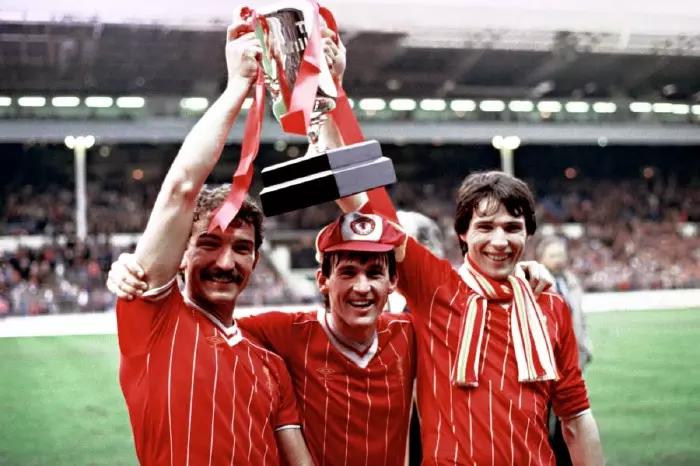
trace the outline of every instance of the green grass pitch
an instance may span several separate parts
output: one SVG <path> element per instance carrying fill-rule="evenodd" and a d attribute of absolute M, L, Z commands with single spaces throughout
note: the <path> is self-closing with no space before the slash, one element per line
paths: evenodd
<path fill-rule="evenodd" d="M 594 360 L 586 375 L 594 412 L 600 428 L 606 457 L 610 466 L 644 466 L 648 465 L 685 466 L 700 464 L 700 320 L 699 310 L 594 314 L 588 317 L 590 332 L 595 346 Z M 0 339 L 0 465 L 136 465 L 126 409 L 117 382 L 118 357 L 115 336 L 16 338 Z"/>

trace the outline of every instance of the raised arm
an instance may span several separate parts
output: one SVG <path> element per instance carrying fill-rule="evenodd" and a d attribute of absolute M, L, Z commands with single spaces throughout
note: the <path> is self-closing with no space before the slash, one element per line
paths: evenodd
<path fill-rule="evenodd" d="M 330 28 L 323 28 L 321 31 L 323 52 L 326 62 L 335 81 L 342 85 L 343 77 L 346 66 L 346 50 L 342 42 Z M 337 126 L 332 117 L 328 116 L 320 128 L 318 147 L 326 149 L 338 148 L 345 145 Z M 311 153 L 315 147 L 310 145 L 308 149 Z"/>
<path fill-rule="evenodd" d="M 171 279 L 177 271 L 190 234 L 196 198 L 205 180 L 219 159 L 229 133 L 257 72 L 258 64 L 256 58 L 262 52 L 259 44 L 246 24 L 240 23 L 228 27 L 225 52 L 228 72 L 228 83 L 225 90 L 195 125 L 185 139 L 164 180 L 143 235 L 136 246 L 135 259 L 143 268 L 150 289 L 161 286 Z"/>

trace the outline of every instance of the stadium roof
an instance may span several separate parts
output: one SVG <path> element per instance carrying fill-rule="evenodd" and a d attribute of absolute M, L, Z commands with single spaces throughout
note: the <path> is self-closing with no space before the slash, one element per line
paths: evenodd
<path fill-rule="evenodd" d="M 696 99 L 700 88 L 700 2 L 673 0 L 662 2 L 614 1 L 559 2 L 503 0 L 496 3 L 483 0 L 353 0 L 325 2 L 335 11 L 350 55 L 345 87 L 354 97 L 495 97 L 510 98 L 567 97 L 607 97 Z M 231 4 L 217 0 L 190 2 L 144 2 L 136 0 L 86 2 L 78 0 L 5 0 L 0 8 L 0 90 L 6 93 L 39 92 L 125 93 L 215 95 L 224 81 L 222 34 L 233 10 Z"/>
<path fill-rule="evenodd" d="M 558 30 L 663 34 L 697 34 L 700 29 L 700 4 L 692 0 L 643 1 L 635 0 L 558 0 L 500 0 L 496 2 L 489 0 L 329 0 L 320 2 L 334 11 L 344 28 L 351 30 L 394 31 L 479 29 Z M 0 20 L 27 21 L 95 20 L 105 23 L 192 25 L 203 25 L 228 22 L 236 3 L 217 0 L 200 0 L 193 2 L 122 0 L 118 2 L 107 0 L 4 0 L 0 8 Z M 272 3 L 268 0 L 251 0 L 241 3 L 252 6 Z"/>

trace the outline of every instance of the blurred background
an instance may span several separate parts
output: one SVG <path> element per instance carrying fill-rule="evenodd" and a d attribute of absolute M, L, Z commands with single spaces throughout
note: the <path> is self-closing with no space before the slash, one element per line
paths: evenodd
<path fill-rule="evenodd" d="M 533 245 L 545 234 L 567 238 L 570 271 L 580 279 L 594 357 L 586 375 L 609 465 L 700 465 L 700 371 L 697 367 L 700 326 L 700 3 L 687 1 L 637 2 L 451 1 L 332 1 L 324 2 L 335 13 L 349 57 L 344 84 L 366 137 L 378 140 L 395 165 L 399 182 L 389 188 L 398 208 L 423 212 L 438 224 L 445 238 L 446 254 L 456 265 L 461 259 L 452 227 L 454 192 L 466 174 L 475 170 L 504 169 L 527 181 L 536 194 L 539 227 Z M 224 33 L 235 5 L 206 0 L 193 3 L 4 0 L 0 7 L 0 337 L 0 443 L 0 464 L 134 464 L 127 414 L 116 381 L 117 363 L 112 296 L 103 287 L 109 266 L 121 251 L 131 251 L 143 228 L 164 175 L 188 130 L 219 94 L 225 82 Z M 241 302 L 242 312 L 315 303 L 313 242 L 318 228 L 338 213 L 331 203 L 267 219 L 264 255 Z M 305 153 L 306 141 L 283 134 L 268 114 L 256 169 Z M 244 110 L 210 182 L 229 182 L 239 157 Z M 262 189 L 257 176 L 251 193 Z"/>

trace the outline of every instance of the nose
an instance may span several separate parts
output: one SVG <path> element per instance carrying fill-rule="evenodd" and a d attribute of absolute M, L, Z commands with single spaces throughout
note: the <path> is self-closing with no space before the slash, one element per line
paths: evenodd
<path fill-rule="evenodd" d="M 218 256 L 217 255 L 216 266 L 224 270 L 229 270 L 234 268 L 236 263 L 235 260 L 235 255 L 234 251 L 230 248 L 222 248 L 222 250 Z"/>
<path fill-rule="evenodd" d="M 360 293 L 368 293 L 371 289 L 369 281 L 366 276 L 367 275 L 362 274 L 358 274 L 355 281 L 353 285 L 353 290 Z"/>
<path fill-rule="evenodd" d="M 501 228 L 496 228 L 493 230 L 493 234 L 490 241 L 492 245 L 496 247 L 503 248 L 507 247 L 508 243 L 507 238 L 505 231 Z"/>

